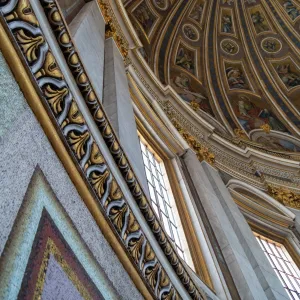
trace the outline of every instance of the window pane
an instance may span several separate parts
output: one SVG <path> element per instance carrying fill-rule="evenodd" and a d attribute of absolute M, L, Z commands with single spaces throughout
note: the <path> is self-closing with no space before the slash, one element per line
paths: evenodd
<path fill-rule="evenodd" d="M 141 142 L 140 141 L 141 147 L 142 152 L 146 154 L 146 149 L 145 145 Z"/>
<path fill-rule="evenodd" d="M 146 157 L 144 153 L 142 155 L 144 163 L 147 168 L 149 168 L 148 158 Z"/>
<path fill-rule="evenodd" d="M 181 256 L 184 257 L 184 253 L 182 250 L 180 239 L 173 214 L 172 209 L 169 198 L 165 183 L 168 183 L 168 179 L 165 173 L 165 169 L 162 162 L 160 160 L 152 151 L 144 141 L 140 140 L 141 143 L 142 155 L 149 189 L 151 201 L 151 204 L 157 216 L 163 225 L 167 233 L 173 242 L 180 253 Z"/>
<path fill-rule="evenodd" d="M 175 243 L 179 246 L 181 247 L 181 245 L 178 234 L 177 228 L 172 224 L 172 230 L 174 234 Z"/>
<path fill-rule="evenodd" d="M 151 203 L 154 210 L 157 216 L 159 217 L 159 214 L 157 206 L 153 201 L 152 203 Z"/>
<path fill-rule="evenodd" d="M 152 184 L 148 183 L 149 190 L 150 192 L 150 196 L 152 200 L 152 201 L 156 202 L 155 194 L 154 187 L 153 188 Z"/>
<path fill-rule="evenodd" d="M 165 206 L 163 200 L 163 199 L 158 193 L 157 195 L 159 203 L 160 210 L 161 209 L 164 213 L 165 215 L 166 213 Z"/>
<path fill-rule="evenodd" d="M 168 215 L 171 221 L 171 222 L 175 224 L 175 222 L 172 210 L 170 206 L 166 203 L 167 211 L 168 211 Z"/>
<path fill-rule="evenodd" d="M 281 282 L 284 288 L 285 288 L 291 299 L 295 299 L 300 300 L 300 278 L 298 272 L 294 268 L 295 264 L 294 264 L 286 253 L 286 250 L 283 245 L 278 245 L 278 244 L 267 239 L 261 236 L 256 236 L 257 239 L 260 245 L 271 264 L 273 268 Z"/>
<path fill-rule="evenodd" d="M 164 226 L 167 233 L 171 238 L 172 236 L 170 229 L 168 220 L 166 216 L 162 213 L 162 217 Z"/>
<path fill-rule="evenodd" d="M 155 177 L 154 180 L 154 181 L 157 192 L 161 193 L 160 188 L 160 186 L 158 181 Z"/>
<path fill-rule="evenodd" d="M 145 168 L 147 180 L 151 183 L 152 183 L 152 179 L 151 174 L 148 168 L 146 166 Z"/>
<path fill-rule="evenodd" d="M 150 162 L 151 170 L 152 174 L 158 179 L 158 177 L 156 173 L 155 166 L 151 163 Z"/>
<path fill-rule="evenodd" d="M 166 189 L 164 188 L 161 190 L 163 191 L 163 195 L 166 202 L 167 201 L 169 204 L 169 201 Z"/>

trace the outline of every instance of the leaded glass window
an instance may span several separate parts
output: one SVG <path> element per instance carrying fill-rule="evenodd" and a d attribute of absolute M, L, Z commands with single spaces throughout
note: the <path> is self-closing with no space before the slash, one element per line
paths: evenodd
<path fill-rule="evenodd" d="M 262 236 L 257 234 L 255 234 L 257 240 L 281 282 L 283 286 L 289 295 L 290 299 L 300 300 L 300 271 L 282 244 L 277 243 Z"/>
<path fill-rule="evenodd" d="M 185 255 L 183 249 L 179 233 L 174 216 L 172 205 L 170 201 L 170 190 L 166 188 L 169 184 L 164 165 L 161 159 L 149 146 L 145 141 L 140 139 L 143 160 L 149 189 L 151 202 L 152 206 L 160 221 L 176 248 L 179 255 L 185 260 Z"/>

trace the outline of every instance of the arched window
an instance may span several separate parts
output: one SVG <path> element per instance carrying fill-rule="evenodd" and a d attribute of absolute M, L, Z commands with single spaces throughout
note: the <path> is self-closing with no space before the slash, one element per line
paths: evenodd
<path fill-rule="evenodd" d="M 177 250 L 178 254 L 186 261 L 186 251 L 188 251 L 185 246 L 187 243 L 182 231 L 179 230 L 178 225 L 181 225 L 171 188 L 163 161 L 159 156 L 150 146 L 143 137 L 139 136 L 143 159 L 152 206 L 163 226 L 167 234 L 168 234 Z"/>
<path fill-rule="evenodd" d="M 273 241 L 261 235 L 254 233 L 257 240 L 260 246 L 264 252 L 270 263 L 288 294 L 291 299 L 300 300 L 300 271 L 296 265 L 283 245 Z"/>

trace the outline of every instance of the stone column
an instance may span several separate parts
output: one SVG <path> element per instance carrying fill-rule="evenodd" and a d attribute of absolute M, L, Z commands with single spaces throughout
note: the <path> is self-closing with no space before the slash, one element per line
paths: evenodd
<path fill-rule="evenodd" d="M 288 299 L 288 296 L 260 247 L 255 239 L 251 230 L 245 219 L 239 210 L 218 173 L 215 169 L 205 162 L 200 163 L 194 153 L 189 149 L 183 158 L 191 179 L 193 185 L 199 197 L 201 204 L 197 207 L 203 207 L 210 225 L 219 245 L 218 249 L 221 253 L 230 272 L 239 295 L 243 299 Z"/>
<path fill-rule="evenodd" d="M 131 97 L 129 92 L 129 88 L 122 55 L 121 54 L 113 39 L 110 38 L 105 41 L 105 60 L 104 83 L 104 95 L 103 104 L 107 115 L 120 141 L 122 147 L 133 169 L 147 196 L 149 197 L 149 193 L 139 140 L 137 133 L 137 128 L 134 115 Z"/>
<path fill-rule="evenodd" d="M 105 25 L 105 23 L 97 3 L 97 1 L 93 1 L 84 5 L 84 6 L 75 17 L 69 26 L 70 32 L 72 36 L 73 40 L 89 78 L 93 86 L 99 100 L 103 101 L 103 84 L 104 62 Z"/>

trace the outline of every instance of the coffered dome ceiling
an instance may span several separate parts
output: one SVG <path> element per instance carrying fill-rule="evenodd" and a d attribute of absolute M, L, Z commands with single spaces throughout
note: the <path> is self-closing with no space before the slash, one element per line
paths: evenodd
<path fill-rule="evenodd" d="M 140 51 L 150 67 L 164 85 L 170 85 L 185 102 L 210 123 L 218 124 L 218 130 L 231 136 L 238 136 L 261 144 L 266 148 L 279 151 L 300 152 L 300 0 L 134 0 L 122 1 L 143 46 Z"/>

